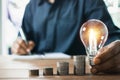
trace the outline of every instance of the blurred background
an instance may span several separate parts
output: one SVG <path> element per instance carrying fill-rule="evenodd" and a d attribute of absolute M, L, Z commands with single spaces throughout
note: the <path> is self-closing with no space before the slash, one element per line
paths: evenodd
<path fill-rule="evenodd" d="M 21 24 L 25 8 L 29 1 L 30 0 L 0 0 L 0 54 L 7 55 L 8 55 L 10 48 L 13 42 L 17 37 L 18 32 L 20 27 L 21 27 Z M 109 12 L 116 26 L 118 26 L 120 29 L 120 0 L 104 0 L 108 9 Z"/>

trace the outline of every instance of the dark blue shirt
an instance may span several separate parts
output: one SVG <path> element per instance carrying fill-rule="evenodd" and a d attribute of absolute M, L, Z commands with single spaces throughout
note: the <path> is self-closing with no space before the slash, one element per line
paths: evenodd
<path fill-rule="evenodd" d="M 38 53 L 49 52 L 63 52 L 71 55 L 84 54 L 86 53 L 83 45 L 80 39 L 79 32 L 81 25 L 85 22 L 90 19 L 97 19 L 101 20 L 107 25 L 109 32 L 109 36 L 108 43 L 117 39 L 119 39 L 119 36 L 114 36 L 119 33 L 118 29 L 119 30 L 113 23 L 105 5 L 103 1 L 104 0 L 55 0 L 55 3 L 53 4 L 50 3 L 45 0 L 31 0 L 29 4 L 27 5 L 23 20 L 22 27 L 28 40 L 32 40 L 34 41 L 36 45 L 32 52 Z"/>

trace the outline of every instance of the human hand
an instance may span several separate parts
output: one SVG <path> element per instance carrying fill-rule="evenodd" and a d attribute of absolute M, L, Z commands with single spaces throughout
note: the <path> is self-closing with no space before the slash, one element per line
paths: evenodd
<path fill-rule="evenodd" d="M 34 48 L 35 44 L 33 41 L 28 41 L 27 43 L 21 38 L 17 38 L 17 39 L 13 44 L 11 48 L 11 50 L 13 54 L 26 55 Z"/>
<path fill-rule="evenodd" d="M 99 50 L 98 56 L 97 54 L 96 56 L 93 61 L 94 61 L 95 65 L 93 67 L 92 65 L 91 71 L 94 75 L 95 74 L 99 72 L 108 73 L 120 73 L 120 40 L 117 40 L 113 42 Z"/>

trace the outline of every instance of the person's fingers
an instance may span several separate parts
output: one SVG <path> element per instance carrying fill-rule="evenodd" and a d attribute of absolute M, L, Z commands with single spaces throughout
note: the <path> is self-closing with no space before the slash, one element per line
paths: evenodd
<path fill-rule="evenodd" d="M 16 43 L 14 42 L 11 48 L 11 50 L 13 54 L 18 52 L 16 48 Z"/>
<path fill-rule="evenodd" d="M 111 69 L 110 68 L 107 72 L 106 70 L 105 73 L 115 74 L 116 73 L 120 73 L 120 64 L 116 66 Z"/>
<path fill-rule="evenodd" d="M 28 53 L 27 50 L 27 45 L 25 41 L 20 38 L 19 38 L 15 41 L 14 42 L 12 46 L 12 53 L 18 54 L 22 55 L 20 54 L 27 54 Z"/>
<path fill-rule="evenodd" d="M 117 40 L 108 45 L 99 50 L 98 55 L 96 55 L 96 56 L 93 61 L 94 61 L 95 64 L 99 64 L 104 62 L 110 58 L 113 57 L 119 53 L 120 53 L 120 48 L 119 50 L 120 46 L 120 40 Z"/>
<path fill-rule="evenodd" d="M 12 48 L 12 53 L 21 54 L 19 55 L 27 54 L 34 48 L 35 44 L 33 41 L 26 42 L 20 38 L 19 38 L 13 43 Z"/>
<path fill-rule="evenodd" d="M 103 64 L 95 65 L 91 68 L 91 72 L 94 74 L 99 72 L 103 72 L 110 69 L 114 67 L 115 65 L 112 64 L 115 62 L 109 61 L 104 63 Z"/>
<path fill-rule="evenodd" d="M 104 63 L 99 64 L 92 67 L 91 71 L 92 73 L 97 73 L 97 72 L 120 72 L 119 68 L 120 69 L 120 59 L 119 58 L 120 58 L 120 53 L 117 55 L 109 59 L 109 60 L 106 61 Z M 118 69 L 118 70 L 117 69 Z M 119 70 L 119 71 L 118 70 Z"/>
<path fill-rule="evenodd" d="M 18 49 L 18 50 L 14 48 L 15 54 L 22 55 L 27 55 L 29 53 L 27 52 L 22 48 Z"/>
<path fill-rule="evenodd" d="M 18 54 L 21 55 L 27 54 L 28 52 L 18 44 L 16 43 L 14 43 L 14 46 L 12 48 L 12 53 Z"/>
<path fill-rule="evenodd" d="M 27 49 L 27 45 L 25 41 L 21 38 L 19 38 L 15 41 L 17 41 L 18 45 L 25 49 L 26 51 Z"/>
<path fill-rule="evenodd" d="M 28 48 L 27 49 L 28 51 L 33 49 L 35 45 L 36 44 L 32 41 L 29 41 L 28 44 Z"/>
<path fill-rule="evenodd" d="M 101 71 L 100 71 L 97 69 L 95 68 L 97 67 L 92 67 L 91 70 L 92 73 L 95 74 L 100 72 L 104 73 L 110 73 L 111 74 L 120 73 L 120 65 L 115 65 L 117 66 L 114 66 L 110 68 L 105 70 L 101 69 Z M 102 70 L 103 70 L 103 71 L 102 72 Z"/>

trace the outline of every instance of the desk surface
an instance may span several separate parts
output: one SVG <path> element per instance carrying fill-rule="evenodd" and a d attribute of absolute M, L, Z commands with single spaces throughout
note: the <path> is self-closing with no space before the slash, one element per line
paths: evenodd
<path fill-rule="evenodd" d="M 82 76 L 79 76 L 73 75 L 73 61 L 72 59 L 52 60 L 39 60 L 41 59 L 33 60 L 13 60 L 9 59 L 6 57 L 0 56 L 0 80 L 120 80 L 120 74 L 116 74 L 112 75 L 114 74 L 110 75 L 111 74 L 92 75 L 89 71 L 89 67 L 86 63 L 87 66 L 86 67 L 86 75 Z M 59 61 L 68 61 L 70 65 L 69 71 L 70 75 L 64 76 L 60 76 L 56 75 L 56 62 L 58 62 Z M 42 68 L 45 67 L 49 67 L 47 66 L 55 68 L 54 69 L 54 75 L 52 76 L 43 76 L 42 73 Z M 35 77 L 36 76 L 29 76 L 29 72 L 28 74 L 29 69 L 36 69 L 34 68 L 39 68 L 40 72 L 40 75 Z"/>

